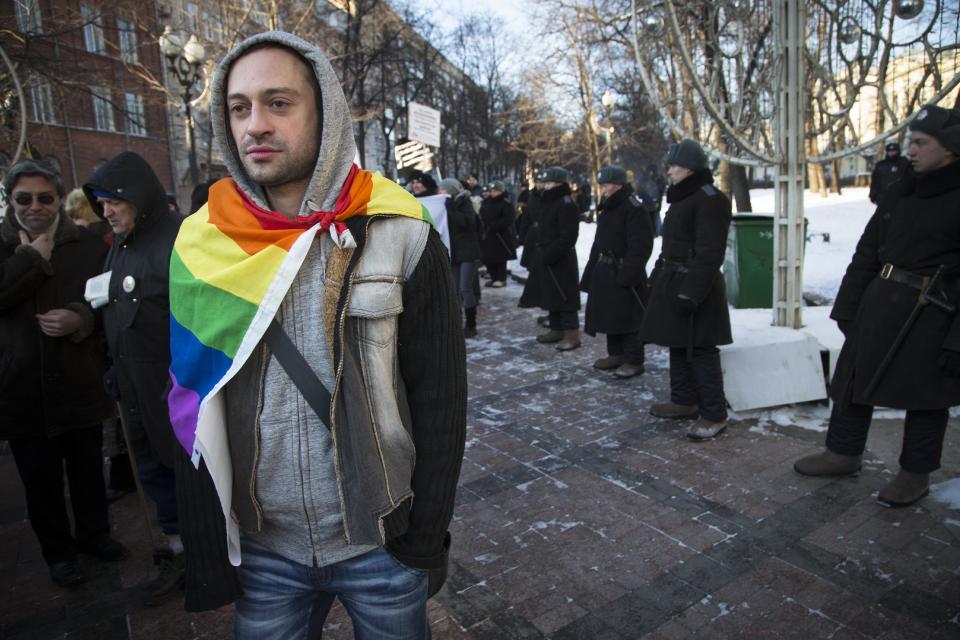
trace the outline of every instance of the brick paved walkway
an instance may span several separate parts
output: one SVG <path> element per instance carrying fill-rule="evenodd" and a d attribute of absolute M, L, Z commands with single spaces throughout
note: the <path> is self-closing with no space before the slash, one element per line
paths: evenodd
<path fill-rule="evenodd" d="M 534 342 L 534 313 L 515 308 L 520 288 L 515 283 L 503 290 L 485 290 L 478 338 L 469 342 L 470 390 L 467 451 L 452 531 L 454 544 L 449 582 L 430 607 L 435 639 L 549 638 L 587 640 L 693 638 L 870 638 L 960 638 L 960 513 L 928 498 L 912 508 L 893 510 L 877 505 L 874 494 L 896 471 L 901 427 L 897 421 L 874 421 L 864 471 L 859 477 L 836 480 L 803 478 L 791 471 L 792 460 L 821 446 L 822 434 L 792 426 L 757 426 L 754 421 L 740 422 L 712 443 L 687 442 L 682 426 L 649 418 L 648 405 L 666 395 L 666 352 L 649 346 L 647 375 L 619 382 L 589 366 L 603 351 L 603 339 L 584 337 L 584 347 L 566 355 Z M 117 566 L 83 562 L 93 579 L 73 593 L 53 588 L 25 520 L 20 488 L 9 453 L 0 453 L 0 480 L 7 489 L 0 497 L 0 638 L 231 638 L 231 612 L 184 614 L 176 603 L 148 611 L 137 606 L 137 584 L 150 574 L 149 553 L 135 499 L 129 495 L 113 507 L 118 537 L 135 549 L 132 558 Z M 932 476 L 935 483 L 960 475 L 960 437 L 952 420 L 941 470 Z M 352 638 L 349 621 L 338 607 L 328 622 L 325 639 Z"/>

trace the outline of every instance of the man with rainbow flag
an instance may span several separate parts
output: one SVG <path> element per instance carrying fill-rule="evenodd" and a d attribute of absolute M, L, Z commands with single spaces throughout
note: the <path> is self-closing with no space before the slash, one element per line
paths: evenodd
<path fill-rule="evenodd" d="M 333 600 L 338 596 L 352 618 L 357 638 L 429 638 L 425 601 L 443 584 L 450 541 L 448 532 L 465 438 L 466 384 L 464 340 L 445 248 L 418 201 L 393 182 L 357 167 L 349 107 L 330 63 L 318 48 L 288 33 L 269 32 L 246 39 L 223 58 L 214 79 L 211 110 L 215 135 L 232 177 L 211 186 L 208 203 L 183 223 L 170 262 L 172 388 L 168 399 L 175 435 L 196 463 L 205 462 L 217 488 L 226 521 L 228 551 L 245 594 L 236 605 L 236 638 L 317 638 Z"/>

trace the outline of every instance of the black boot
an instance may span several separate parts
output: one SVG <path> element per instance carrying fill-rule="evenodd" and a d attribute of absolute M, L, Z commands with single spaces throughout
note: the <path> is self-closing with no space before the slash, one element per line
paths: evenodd
<path fill-rule="evenodd" d="M 477 308 L 475 307 L 465 309 L 466 322 L 464 332 L 465 339 L 477 336 L 476 323 Z"/>

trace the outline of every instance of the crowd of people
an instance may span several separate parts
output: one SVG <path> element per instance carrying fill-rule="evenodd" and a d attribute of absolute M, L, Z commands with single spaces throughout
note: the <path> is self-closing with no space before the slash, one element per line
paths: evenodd
<path fill-rule="evenodd" d="M 504 182 L 411 175 L 408 189 L 357 166 L 349 108 L 333 68 L 319 48 L 287 33 L 256 34 L 233 48 L 220 62 L 211 89 L 211 119 L 230 177 L 198 185 L 188 218 L 173 210 L 150 163 L 131 151 L 115 156 L 69 196 L 56 168 L 24 159 L 9 169 L 2 183 L 9 205 L 0 229 L 0 437 L 8 441 L 26 493 L 29 518 L 54 583 L 67 588 L 84 582 L 78 553 L 117 563 L 130 554 L 111 534 L 103 460 L 103 423 L 117 415 L 138 488 L 154 504 L 156 577 L 143 588 L 145 606 L 160 604 L 184 591 L 187 610 L 207 610 L 235 602 L 236 637 L 317 637 L 335 596 L 342 601 L 360 638 L 429 638 L 425 603 L 444 583 L 451 539 L 448 531 L 466 438 L 466 340 L 477 334 L 481 263 L 490 289 L 507 287 L 507 263 L 518 256 L 528 272 L 518 305 L 543 310 L 537 342 L 564 352 L 580 348 L 580 292 L 587 294 L 583 331 L 606 336 L 606 354 L 592 365 L 622 380 L 644 375 L 646 344 L 669 348 L 670 398 L 649 410 L 657 418 L 689 421 L 688 438 L 709 441 L 729 426 L 719 347 L 733 341 L 721 268 L 731 216 L 731 202 L 716 186 L 702 145 L 688 138 L 671 146 L 665 159 L 668 209 L 661 221 L 658 176 L 647 170 L 634 184 L 625 168 L 611 164 L 600 169 L 596 235 L 582 275 L 575 250 L 583 212 L 565 167 L 541 168 L 514 207 Z M 960 326 L 955 313 L 960 294 L 960 244 L 954 230 L 960 194 L 960 112 L 929 106 L 911 123 L 910 170 L 897 162 L 882 171 L 902 174 L 870 194 L 879 203 L 844 278 L 832 315 L 847 338 L 830 389 L 835 402 L 824 451 L 795 462 L 798 473 L 819 476 L 858 472 L 874 404 L 908 410 L 900 473 L 878 496 L 888 505 L 908 505 L 926 495 L 930 472 L 938 468 L 949 407 L 960 403 Z M 664 240 L 652 273 L 645 271 L 658 233 Z M 64 492 L 64 468 L 69 486 L 72 528 Z"/>

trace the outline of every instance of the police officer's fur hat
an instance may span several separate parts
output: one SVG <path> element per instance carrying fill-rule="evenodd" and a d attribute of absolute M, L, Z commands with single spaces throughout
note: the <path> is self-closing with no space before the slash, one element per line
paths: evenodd
<path fill-rule="evenodd" d="M 693 140 L 689 139 L 684 139 L 680 143 L 671 145 L 668 151 L 666 161 L 668 165 L 676 165 L 685 167 L 693 171 L 708 169 L 708 159 L 706 154 L 700 144 Z"/>
<path fill-rule="evenodd" d="M 927 105 L 919 112 L 914 120 L 909 125 L 910 131 L 921 131 L 937 139 L 941 145 L 955 154 L 960 156 L 960 109 L 947 109 L 932 105 Z"/>
<path fill-rule="evenodd" d="M 624 185 L 628 183 L 628 176 L 625 169 L 617 165 L 609 165 L 602 168 L 598 175 L 598 184 L 611 184 Z"/>
<path fill-rule="evenodd" d="M 494 180 L 483 187 L 484 191 L 496 191 L 505 192 L 506 190 L 505 184 L 499 180 Z"/>
<path fill-rule="evenodd" d="M 560 166 L 551 166 L 544 170 L 542 174 L 542 182 L 548 182 L 565 183 L 569 182 L 569 174 L 567 170 Z"/>

